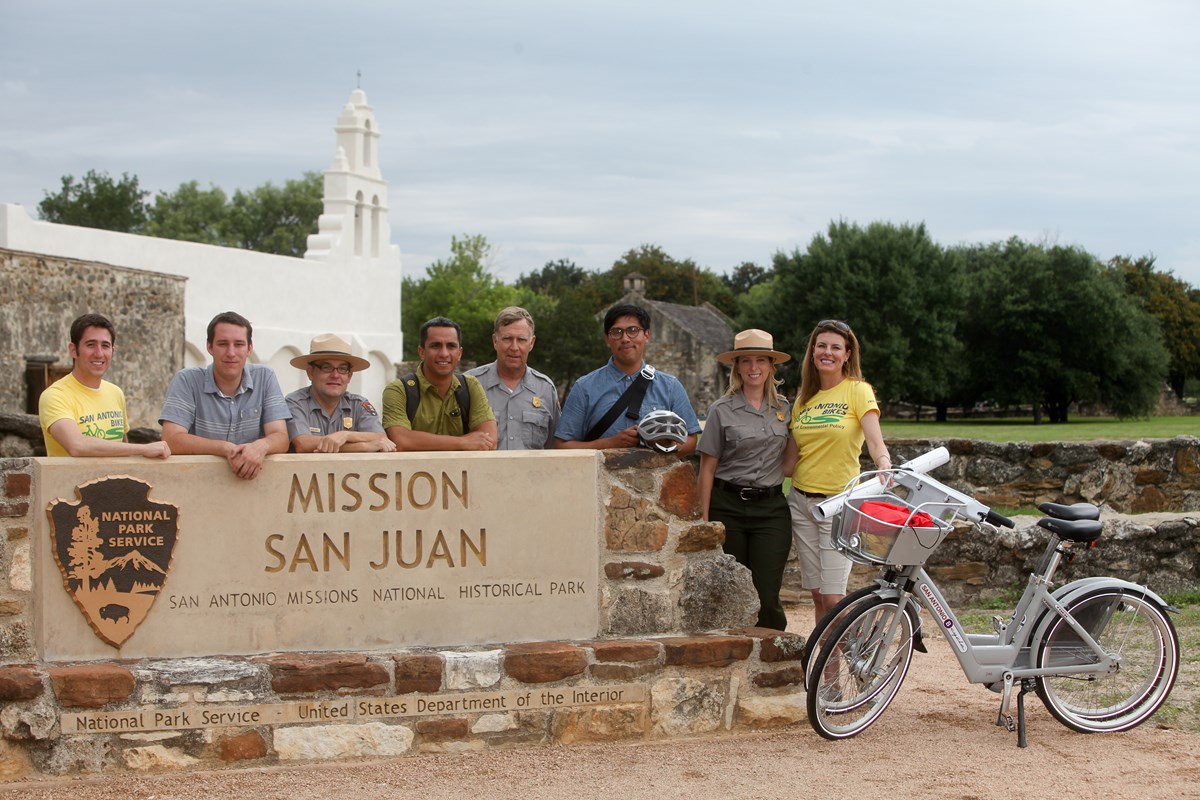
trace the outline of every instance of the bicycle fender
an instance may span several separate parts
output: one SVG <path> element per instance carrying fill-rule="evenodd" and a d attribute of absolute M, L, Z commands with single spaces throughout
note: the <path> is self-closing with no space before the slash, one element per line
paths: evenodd
<path fill-rule="evenodd" d="M 1140 594 L 1164 610 L 1171 608 L 1160 595 L 1142 585 L 1116 578 L 1100 576 L 1094 576 L 1077 580 L 1063 586 L 1052 593 L 1053 599 L 1061 605 L 1067 605 L 1083 595 L 1099 589 L 1118 588 L 1126 589 Z M 1043 609 L 1029 640 L 1032 643 L 1040 641 L 1046 630 L 1058 617 L 1048 609 Z"/>

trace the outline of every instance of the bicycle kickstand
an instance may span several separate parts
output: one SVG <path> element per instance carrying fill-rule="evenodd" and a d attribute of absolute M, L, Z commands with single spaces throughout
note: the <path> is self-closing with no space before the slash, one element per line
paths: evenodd
<path fill-rule="evenodd" d="M 1018 714 L 1018 722 L 1017 726 L 1018 740 L 1018 746 L 1021 748 L 1027 748 L 1025 715 L 1024 702 L 1025 695 L 1036 687 L 1034 679 L 1024 678 L 1021 682 L 1021 688 L 1017 698 Z"/>

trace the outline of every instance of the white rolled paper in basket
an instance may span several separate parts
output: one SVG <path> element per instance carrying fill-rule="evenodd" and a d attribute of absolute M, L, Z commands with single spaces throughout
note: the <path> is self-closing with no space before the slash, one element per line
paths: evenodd
<path fill-rule="evenodd" d="M 821 520 L 829 519 L 840 512 L 846 499 L 850 497 L 859 497 L 879 494 L 885 489 L 877 477 L 859 484 L 850 491 L 841 493 L 827 499 L 815 507 L 814 513 Z M 922 473 L 926 473 L 949 462 L 950 455 L 946 447 L 938 447 L 903 464 L 900 468 Z"/>

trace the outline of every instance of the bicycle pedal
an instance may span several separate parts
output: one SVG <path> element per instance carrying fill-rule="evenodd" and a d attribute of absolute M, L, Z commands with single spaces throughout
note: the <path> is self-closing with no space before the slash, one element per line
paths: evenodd
<path fill-rule="evenodd" d="M 1016 724 L 1011 714 L 1005 713 L 1000 716 L 998 723 L 1003 725 L 1010 733 L 1016 731 Z"/>
<path fill-rule="evenodd" d="M 1000 634 L 1005 632 L 1007 628 L 1007 622 L 999 615 L 993 615 L 992 622 L 993 628 L 995 633 Z"/>

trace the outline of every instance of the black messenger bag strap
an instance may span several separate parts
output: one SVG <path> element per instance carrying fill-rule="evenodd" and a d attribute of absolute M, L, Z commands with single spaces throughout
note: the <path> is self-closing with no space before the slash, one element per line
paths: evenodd
<path fill-rule="evenodd" d="M 635 380 L 616 401 L 604 416 L 587 432 L 582 441 L 593 441 L 599 438 L 612 424 L 622 412 L 631 407 L 640 410 L 641 403 L 655 374 L 654 368 L 649 365 L 645 365 Z"/>

